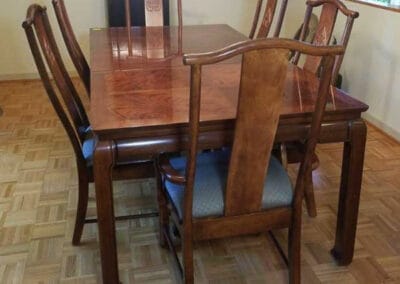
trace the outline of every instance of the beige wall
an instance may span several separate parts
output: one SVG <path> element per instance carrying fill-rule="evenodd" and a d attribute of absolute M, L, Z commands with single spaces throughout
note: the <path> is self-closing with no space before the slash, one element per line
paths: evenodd
<path fill-rule="evenodd" d="M 400 34 L 399 30 L 400 24 L 400 13 L 385 10 L 358 4 L 349 3 L 348 7 L 360 12 L 360 16 L 354 27 L 352 37 L 350 41 L 342 71 L 344 78 L 344 87 L 351 95 L 356 97 L 369 105 L 370 109 L 365 116 L 368 120 L 380 127 L 400 141 Z"/>
<path fill-rule="evenodd" d="M 352 35 L 341 72 L 345 78 L 343 86 L 352 96 L 356 97 L 370 105 L 370 109 L 366 117 L 380 126 L 400 140 L 400 71 L 400 52 L 398 47 L 400 43 L 400 34 L 397 30 L 400 26 L 400 14 L 363 5 L 346 2 L 347 7 L 360 12 L 360 18 L 356 20 Z M 55 24 L 54 14 L 51 8 L 51 0 L 3 0 L 2 5 L 8 9 L 0 9 L 0 75 L 0 79 L 33 77 L 36 71 L 21 25 L 27 6 L 31 3 L 35 2 L 49 6 L 51 22 Z M 245 34 L 249 32 L 256 0 L 183 0 L 184 24 L 195 24 L 226 23 Z M 105 0 L 65 0 L 74 29 L 86 55 L 88 54 L 88 31 L 90 27 L 103 27 L 107 25 L 106 17 L 107 13 Z M 282 36 L 292 37 L 304 17 L 305 0 L 290 0 L 282 34 Z M 175 12 L 175 1 L 172 1 L 172 22 L 176 24 Z M 59 32 L 55 25 L 55 32 L 61 44 Z M 64 55 L 65 51 L 64 45 L 60 44 Z M 73 68 L 68 64 L 70 71 Z M 69 58 L 65 56 L 67 63 Z"/>
<path fill-rule="evenodd" d="M 73 70 L 65 51 L 52 9 L 51 0 L 2 0 L 2 6 L 8 9 L 0 9 L 0 36 L 3 40 L 0 43 L 0 80 L 5 79 L 26 78 L 37 77 L 35 68 L 21 24 L 25 16 L 27 7 L 32 3 L 37 3 L 48 6 L 48 14 L 53 25 L 53 30 L 58 40 L 60 49 L 62 49 L 63 53 L 68 69 Z M 256 0 L 183 0 L 184 20 L 186 24 L 227 23 L 238 30 L 247 34 L 250 28 L 251 19 Z M 70 19 L 78 40 L 82 47 L 85 54 L 88 55 L 89 48 L 88 33 L 90 27 L 103 27 L 107 26 L 107 7 L 106 0 L 65 0 Z M 171 0 L 171 8 L 172 22 L 175 22 L 174 11 L 176 6 L 175 1 Z"/>
<path fill-rule="evenodd" d="M 52 9 L 51 0 L 2 0 L 2 9 L 0 9 L 0 48 L 0 79 L 26 78 L 37 77 L 36 70 L 27 42 L 24 32 L 21 25 L 25 17 L 27 7 L 32 3 L 36 3 L 47 6 L 49 10 L 48 14 L 54 27 L 54 32 L 59 42 L 61 43 L 61 36 L 56 25 L 56 20 Z M 70 13 L 70 17 L 79 42 L 82 46 L 86 55 L 88 51 L 88 31 L 90 27 L 104 27 L 106 24 L 106 9 L 105 0 L 66 0 L 67 8 Z M 68 65 L 69 69 L 72 69 L 70 62 L 65 60 Z M 60 43 L 60 48 L 65 52 L 65 47 Z"/>
<path fill-rule="evenodd" d="M 183 6 L 183 20 L 185 25 L 202 24 L 218 24 L 225 23 L 231 26 L 237 30 L 245 34 L 249 33 L 255 7 L 257 0 L 182 0 Z M 176 11 L 176 1 L 170 0 L 171 6 L 171 11 L 172 23 L 177 23 L 175 9 Z"/>
<path fill-rule="evenodd" d="M 368 104 L 370 108 L 364 117 L 400 141 L 400 34 L 399 30 L 400 24 L 400 13 L 345 1 L 347 8 L 360 12 L 360 17 L 355 22 L 343 64 L 340 72 L 343 76 L 343 89 L 349 92 L 349 94 Z M 289 1 L 286 21 L 287 25 L 285 31 L 287 35 L 293 34 L 296 29 L 296 25 L 304 16 L 304 0 Z M 338 24 L 334 33 L 338 36 L 343 29 L 344 23 L 338 18 Z"/>

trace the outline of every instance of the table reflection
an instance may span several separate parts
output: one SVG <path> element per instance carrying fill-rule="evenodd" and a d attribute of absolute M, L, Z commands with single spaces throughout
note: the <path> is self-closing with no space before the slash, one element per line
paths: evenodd
<path fill-rule="evenodd" d="M 171 52 L 172 50 L 171 46 L 167 45 L 169 43 L 164 40 L 163 11 L 163 2 L 160 0 L 145 0 L 145 22 L 146 20 L 145 38 L 145 42 L 136 42 L 132 35 L 131 18 L 131 11 L 130 0 L 125 0 L 125 9 L 127 40 L 127 53 L 128 57 L 133 57 L 137 56 L 144 57 L 148 59 L 165 59 L 165 60 L 182 55 L 182 26 L 181 19 L 179 20 L 178 35 L 178 47 L 175 52 Z M 145 48 L 142 46 L 135 48 L 136 44 L 145 44 Z M 118 49 L 119 54 L 124 53 L 121 49 Z M 146 50 L 146 54 L 141 53 Z M 136 51 L 140 51 L 140 54 Z"/>

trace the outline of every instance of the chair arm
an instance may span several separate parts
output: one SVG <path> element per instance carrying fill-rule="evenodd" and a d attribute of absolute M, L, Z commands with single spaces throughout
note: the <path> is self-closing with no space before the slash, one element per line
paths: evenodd
<path fill-rule="evenodd" d="M 321 5 L 328 4 L 328 3 L 335 6 L 338 9 L 345 15 L 354 19 L 359 17 L 359 13 L 355 11 L 349 10 L 341 1 L 333 0 L 308 0 L 306 3 L 306 5 L 308 5 L 312 7 L 317 7 Z"/>
<path fill-rule="evenodd" d="M 158 168 L 161 174 L 169 181 L 173 183 L 180 184 L 185 184 L 186 180 L 185 176 L 183 176 L 175 169 L 173 167 L 170 163 L 169 158 L 163 155 L 161 155 L 158 159 Z"/>
<path fill-rule="evenodd" d="M 286 145 L 285 143 L 281 143 L 280 146 L 280 152 L 281 158 L 281 162 L 286 171 L 288 170 L 288 165 L 287 150 Z"/>

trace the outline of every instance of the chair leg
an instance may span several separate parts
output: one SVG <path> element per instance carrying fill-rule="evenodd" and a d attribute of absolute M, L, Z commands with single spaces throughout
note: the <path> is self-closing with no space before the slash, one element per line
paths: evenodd
<path fill-rule="evenodd" d="M 169 230 L 169 218 L 167 204 L 167 199 L 163 186 L 162 178 L 161 175 L 157 169 L 156 168 L 157 190 L 157 198 L 159 210 L 159 240 L 160 246 L 164 248 L 168 247 L 166 237 L 164 233 L 164 231 L 168 232 Z"/>
<path fill-rule="evenodd" d="M 293 213 L 292 222 L 289 228 L 288 246 L 289 278 L 289 284 L 299 284 L 301 280 L 301 209 Z"/>
<path fill-rule="evenodd" d="M 309 172 L 311 173 L 306 175 L 304 194 L 305 196 L 305 201 L 308 214 L 311 217 L 316 217 L 317 215 L 316 205 L 315 200 L 313 185 L 312 175 L 312 171 Z"/>
<path fill-rule="evenodd" d="M 78 200 L 77 211 L 74 230 L 73 235 L 72 244 L 75 246 L 79 245 L 80 243 L 86 216 L 88 203 L 88 193 L 89 183 L 87 175 L 85 173 L 79 172 L 79 191 Z"/>
<path fill-rule="evenodd" d="M 182 250 L 183 256 L 183 282 L 186 284 L 190 284 L 194 283 L 194 278 L 193 257 L 193 243 L 192 238 L 187 236 L 186 232 L 183 238 L 182 242 L 182 246 L 183 252 Z"/>

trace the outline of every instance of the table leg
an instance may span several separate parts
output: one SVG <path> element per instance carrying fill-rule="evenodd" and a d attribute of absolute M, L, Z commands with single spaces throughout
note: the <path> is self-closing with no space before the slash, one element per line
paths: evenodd
<path fill-rule="evenodd" d="M 112 188 L 112 169 L 114 164 L 115 146 L 112 141 L 98 141 L 94 155 L 94 175 L 96 194 L 97 212 L 101 259 L 103 283 L 111 284 L 114 283 L 119 283 L 118 272 L 117 252 L 115 232 L 114 214 Z"/>
<path fill-rule="evenodd" d="M 342 167 L 341 181 L 339 199 L 335 244 L 332 253 L 337 260 L 339 265 L 348 265 L 352 262 L 354 250 L 360 195 L 362 179 L 367 129 L 364 121 L 362 119 L 351 122 L 349 126 L 349 133 L 350 139 L 344 145 Z"/>

